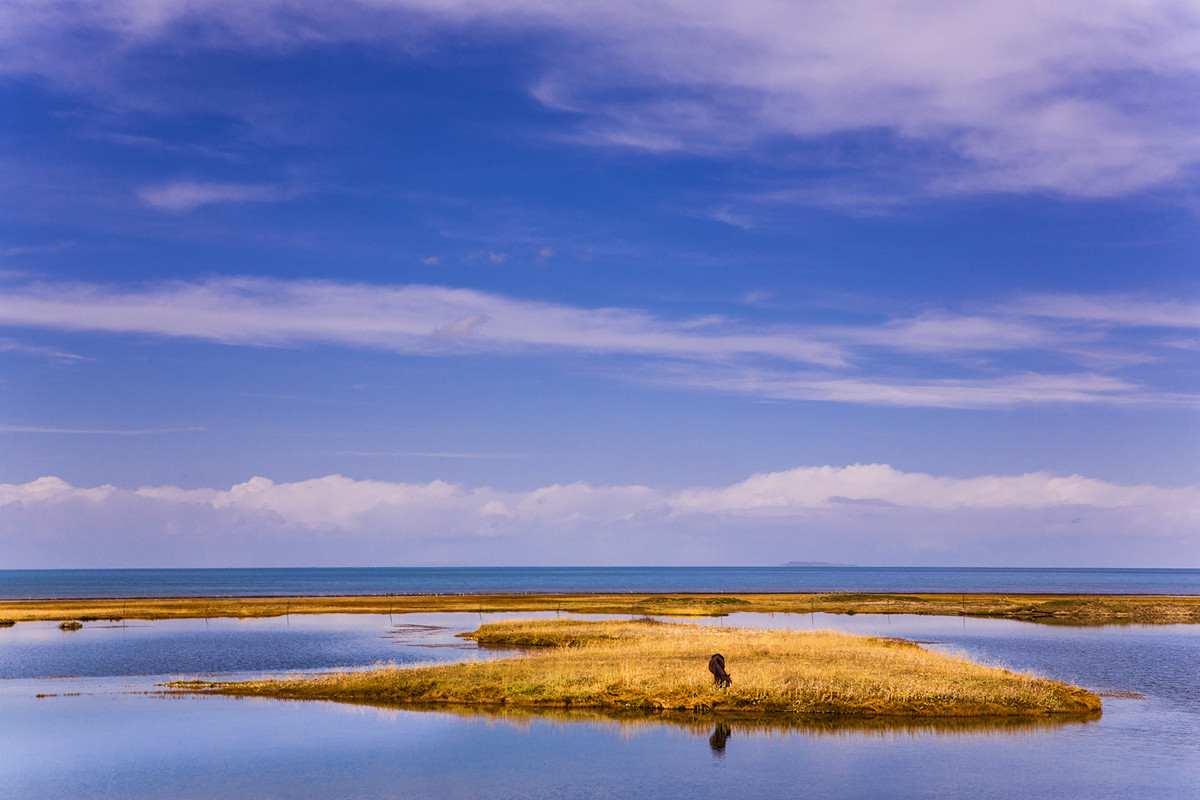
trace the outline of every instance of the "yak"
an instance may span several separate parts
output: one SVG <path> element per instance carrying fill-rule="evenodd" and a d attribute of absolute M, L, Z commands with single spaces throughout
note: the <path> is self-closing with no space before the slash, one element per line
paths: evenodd
<path fill-rule="evenodd" d="M 731 679 L 725 669 L 725 661 L 724 656 L 718 653 L 711 656 L 708 666 L 710 672 L 713 674 L 715 685 L 719 687 L 727 687 L 731 686 Z"/>

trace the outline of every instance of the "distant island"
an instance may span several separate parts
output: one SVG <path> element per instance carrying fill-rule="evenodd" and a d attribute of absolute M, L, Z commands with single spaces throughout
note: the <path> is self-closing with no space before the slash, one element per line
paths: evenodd
<path fill-rule="evenodd" d="M 856 567 L 859 565 L 851 564 L 816 561 L 790 561 L 780 566 L 787 567 Z"/>

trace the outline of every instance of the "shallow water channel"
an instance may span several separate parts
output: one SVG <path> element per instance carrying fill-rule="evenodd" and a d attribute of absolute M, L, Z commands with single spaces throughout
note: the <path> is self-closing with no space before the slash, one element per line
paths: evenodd
<path fill-rule="evenodd" d="M 918 640 L 931 648 L 1087 686 L 1104 696 L 1104 715 L 1090 722 L 1023 725 L 803 725 L 785 728 L 516 714 L 499 715 L 382 709 L 328 703 L 163 695 L 156 685 L 175 677 L 308 671 L 391 662 L 406 664 L 497 657 L 454 635 L 475 628 L 488 614 L 294 616 L 275 619 L 89 623 L 80 632 L 62 632 L 52 623 L 24 623 L 0 631 L 0 798 L 596 798 L 600 797 L 991 798 L 1200 798 L 1200 626 L 1069 628 L 1008 621 L 929 617 L 736 614 L 702 624 L 802 629 L 828 628 Z"/>

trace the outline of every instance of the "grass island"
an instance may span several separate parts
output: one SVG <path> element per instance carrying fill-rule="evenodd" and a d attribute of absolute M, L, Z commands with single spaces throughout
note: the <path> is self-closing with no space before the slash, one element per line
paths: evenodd
<path fill-rule="evenodd" d="M 303 700 L 325 700 L 385 706 L 467 706 L 679 713 L 733 719 L 801 718 L 819 716 L 934 718 L 1088 718 L 1100 714 L 1101 699 L 1091 692 L 1056 681 L 1016 673 L 929 651 L 911 642 L 822 631 L 808 632 L 727 628 L 641 619 L 602 621 L 558 620 L 488 623 L 468 635 L 482 645 L 520 649 L 517 657 L 402 669 L 382 668 L 292 679 L 237 681 L 182 681 L 168 685 L 178 691 Z M 718 689 L 707 669 L 709 656 L 722 652 L 734 685 Z"/>

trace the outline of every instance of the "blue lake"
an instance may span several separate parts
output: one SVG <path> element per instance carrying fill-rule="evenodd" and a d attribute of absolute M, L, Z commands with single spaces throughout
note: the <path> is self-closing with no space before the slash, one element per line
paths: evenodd
<path fill-rule="evenodd" d="M 1079 723 L 972 727 L 893 724 L 868 728 L 822 724 L 771 729 L 636 719 L 613 720 L 376 709 L 335 704 L 162 695 L 156 685 L 173 677 L 218 673 L 256 674 L 495 657 L 454 636 L 488 618 L 473 614 L 291 616 L 278 619 L 91 623 L 68 634 L 49 623 L 23 623 L 0 632 L 0 798 L 599 798 L 603 797 L 994 798 L 1200 798 L 1200 625 L 1062 628 L 1009 621 L 927 617 L 736 614 L 702 624 L 802 629 L 828 628 L 920 640 L 933 649 L 964 653 L 975 660 L 1076 682 L 1107 695 L 1101 719 Z"/>
<path fill-rule="evenodd" d="M 294 568 L 39 570 L 0 570 L 0 599 L 179 596 L 366 595 L 508 593 L 668 592 L 960 592 L 1200 595 L 1200 569 L 850 567 L 604 567 Z"/>

